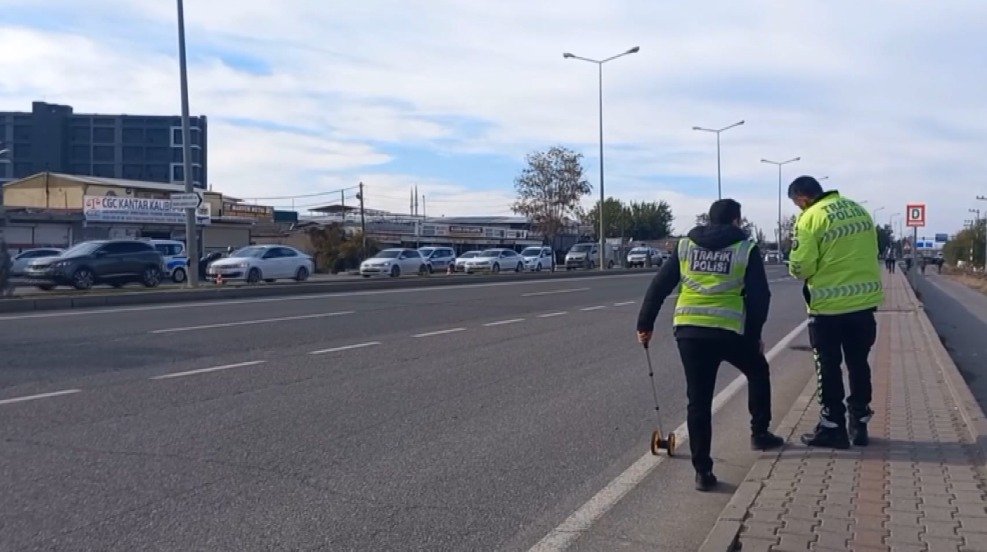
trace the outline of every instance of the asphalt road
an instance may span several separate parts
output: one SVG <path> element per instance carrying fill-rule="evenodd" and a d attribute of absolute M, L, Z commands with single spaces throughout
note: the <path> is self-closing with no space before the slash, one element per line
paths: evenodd
<path fill-rule="evenodd" d="M 389 290 L 203 304 L 167 305 L 0 316 L 0 550 L 303 550 L 458 550 L 527 549 L 646 452 L 653 421 L 642 352 L 632 336 L 636 314 L 650 275 L 640 275 Z M 696 546 L 730 495 L 698 500 L 688 512 L 667 501 L 659 514 L 677 546 Z M 666 424 L 674 428 L 684 420 L 684 382 L 670 330 L 653 345 Z M 798 283 L 784 277 L 781 267 L 768 267 L 775 301 L 764 339 L 769 348 L 805 319 Z M 776 366 L 776 411 L 784 412 L 809 375 L 802 353 L 792 353 L 789 368 Z M 647 484 L 691 494 L 687 459 L 655 473 Z M 724 470 L 742 477 L 753 458 L 725 454 Z M 730 422 L 742 429 L 724 441 L 735 444 L 745 425 L 741 397 L 737 397 Z M 668 307 L 659 318 L 659 329 L 671 326 Z M 737 374 L 722 368 L 721 388 Z"/>

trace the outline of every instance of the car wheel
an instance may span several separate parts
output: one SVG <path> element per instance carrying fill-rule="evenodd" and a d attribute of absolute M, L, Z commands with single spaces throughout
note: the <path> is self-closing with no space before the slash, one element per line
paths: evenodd
<path fill-rule="evenodd" d="M 492 267 L 492 273 L 494 274 L 498 274 L 500 271 L 500 265 L 497 263 L 495 263 Z"/>
<path fill-rule="evenodd" d="M 87 290 L 91 288 L 95 281 L 95 276 L 91 270 L 84 268 L 79 268 L 73 275 L 72 280 L 73 286 L 78 290 Z"/>
<path fill-rule="evenodd" d="M 587 266 L 589 271 L 595 268 L 595 263 L 594 261 L 590 261 Z"/>
<path fill-rule="evenodd" d="M 51 291 L 55 286 L 47 284 L 42 284 L 44 285 L 38 285 L 37 288 L 44 291 Z"/>
<path fill-rule="evenodd" d="M 608 260 L 607 267 L 608 269 L 612 269 L 614 265 L 613 261 L 611 259 L 609 262 Z"/>
<path fill-rule="evenodd" d="M 431 267 L 423 264 L 419 267 L 418 274 L 420 276 L 425 276 L 431 274 Z"/>
<path fill-rule="evenodd" d="M 369 280 L 370 276 L 370 275 L 363 275 L 362 274 L 363 278 L 368 278 Z"/>
<path fill-rule="evenodd" d="M 176 268 L 172 275 L 173 282 L 177 283 L 181 283 L 185 282 L 187 278 L 187 274 L 185 269 L 181 268 Z"/>
<path fill-rule="evenodd" d="M 399 277 L 401 273 L 401 271 L 399 267 L 395 265 L 396 266 L 393 266 L 390 272 L 390 277 L 395 278 Z"/>
<path fill-rule="evenodd" d="M 261 271 L 257 268 L 251 268 L 247 275 L 246 282 L 249 284 L 255 284 L 259 282 L 262 278 Z"/>
<path fill-rule="evenodd" d="M 519 262 L 516 267 L 515 270 L 516 273 L 519 273 L 523 271 L 523 264 Z"/>
<path fill-rule="evenodd" d="M 296 272 L 295 279 L 298 282 L 302 282 L 306 281 L 309 277 L 309 270 L 305 267 L 299 267 L 298 271 Z"/>
<path fill-rule="evenodd" d="M 542 270 L 542 266 L 541 263 L 538 263 L 536 267 L 536 272 L 540 272 Z"/>
<path fill-rule="evenodd" d="M 427 270 L 428 274 L 432 274 L 434 273 L 434 269 L 433 265 L 428 265 Z"/>
<path fill-rule="evenodd" d="M 123 287 L 125 285 L 124 282 L 118 281 L 114 281 L 109 284 L 115 289 L 119 289 Z"/>
<path fill-rule="evenodd" d="M 273 283 L 277 280 L 276 279 L 270 278 L 263 280 L 267 283 Z"/>
<path fill-rule="evenodd" d="M 151 288 L 156 287 L 160 284 L 161 278 L 161 272 L 157 267 L 151 266 L 150 267 L 146 267 L 141 276 L 141 283 L 146 287 Z"/>

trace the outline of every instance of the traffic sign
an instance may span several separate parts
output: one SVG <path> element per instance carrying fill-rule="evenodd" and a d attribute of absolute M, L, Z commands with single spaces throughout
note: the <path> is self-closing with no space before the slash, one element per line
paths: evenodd
<path fill-rule="evenodd" d="M 911 227 L 924 227 L 926 223 L 926 208 L 925 204 L 908 204 L 906 208 L 906 226 Z"/>
<path fill-rule="evenodd" d="M 197 193 L 172 193 L 170 197 L 171 203 L 173 209 L 196 209 L 202 204 L 202 196 Z"/>

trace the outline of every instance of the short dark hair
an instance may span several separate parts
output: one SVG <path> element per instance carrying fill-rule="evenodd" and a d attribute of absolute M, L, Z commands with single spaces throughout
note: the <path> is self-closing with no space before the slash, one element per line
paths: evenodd
<path fill-rule="evenodd" d="M 741 204 L 733 199 L 720 199 L 713 203 L 709 210 L 709 218 L 711 224 L 731 224 L 736 220 L 741 219 Z"/>
<path fill-rule="evenodd" d="M 788 189 L 788 195 L 789 199 L 793 199 L 798 196 L 804 196 L 814 200 L 824 193 L 823 189 L 818 181 L 814 178 L 810 176 L 801 176 L 792 181 Z"/>

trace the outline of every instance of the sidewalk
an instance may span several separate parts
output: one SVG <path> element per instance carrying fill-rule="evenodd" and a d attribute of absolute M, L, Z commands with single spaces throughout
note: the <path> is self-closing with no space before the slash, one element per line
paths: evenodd
<path fill-rule="evenodd" d="M 885 277 L 886 302 L 878 314 L 878 341 L 872 353 L 875 416 L 870 425 L 871 445 L 844 451 L 806 448 L 797 441 L 800 434 L 810 432 L 818 420 L 815 379 L 810 381 L 777 431 L 790 443 L 780 451 L 761 455 L 721 515 L 701 549 L 708 552 L 825 550 L 830 551 L 987 551 L 987 479 L 984 464 L 987 430 L 984 415 L 937 336 L 915 295 L 900 272 Z"/>

